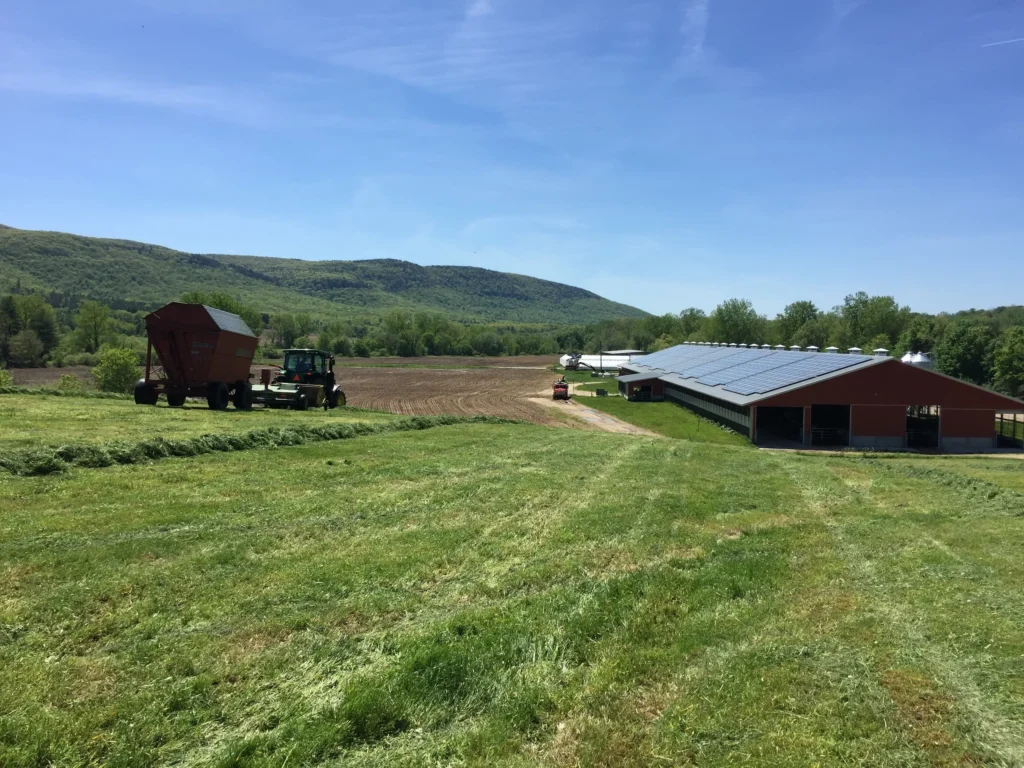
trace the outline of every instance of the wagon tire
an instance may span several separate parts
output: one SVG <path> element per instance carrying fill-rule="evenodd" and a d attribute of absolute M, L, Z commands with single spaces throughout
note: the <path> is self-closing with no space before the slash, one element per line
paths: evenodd
<path fill-rule="evenodd" d="M 155 387 L 144 379 L 140 379 L 136 384 L 134 388 L 134 400 L 136 405 L 155 405 L 157 401 L 158 396 L 156 392 Z"/>
<path fill-rule="evenodd" d="M 208 392 L 207 397 L 208 405 L 211 410 L 224 410 L 228 407 L 230 396 L 227 385 L 223 383 L 211 383 L 208 387 Z"/>
<path fill-rule="evenodd" d="M 253 390 L 250 384 L 243 382 L 237 382 L 233 399 L 233 404 L 237 410 L 243 410 L 247 411 L 253 409 Z"/>
<path fill-rule="evenodd" d="M 168 406 L 178 408 L 184 405 L 187 397 L 183 394 L 168 394 L 167 396 Z"/>
<path fill-rule="evenodd" d="M 304 411 L 308 410 L 309 406 L 309 402 L 307 396 L 304 394 L 300 394 L 296 401 L 294 405 L 295 410 Z"/>

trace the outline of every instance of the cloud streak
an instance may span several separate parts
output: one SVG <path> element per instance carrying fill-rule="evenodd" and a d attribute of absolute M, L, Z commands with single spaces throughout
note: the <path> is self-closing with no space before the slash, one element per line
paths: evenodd
<path fill-rule="evenodd" d="M 471 19 L 480 18 L 491 14 L 494 10 L 492 0 L 473 0 L 467 8 L 466 13 L 467 18 Z"/>
<path fill-rule="evenodd" d="M 709 0 L 688 0 L 683 9 L 683 19 L 680 31 L 682 36 L 682 57 L 686 62 L 697 63 L 703 61 L 705 57 L 705 45 L 708 25 L 710 18 Z"/>
<path fill-rule="evenodd" d="M 1001 41 L 994 42 L 981 45 L 980 47 L 984 48 L 1011 44 L 1024 42 L 1024 37 L 1019 38 Z"/>

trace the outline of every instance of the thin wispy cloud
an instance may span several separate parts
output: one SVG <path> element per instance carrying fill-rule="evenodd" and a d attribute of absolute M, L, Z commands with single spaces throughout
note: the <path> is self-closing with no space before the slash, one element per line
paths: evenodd
<path fill-rule="evenodd" d="M 979 47 L 983 48 L 1006 45 L 1024 42 L 1024 37 L 1019 38 L 1000 41 L 984 44 Z"/>
<path fill-rule="evenodd" d="M 682 57 L 684 61 L 695 63 L 703 61 L 705 57 L 705 46 L 710 15 L 709 0 L 687 0 L 683 7 L 683 18 L 680 31 L 682 40 Z"/>
<path fill-rule="evenodd" d="M 252 126 L 265 125 L 272 111 L 252 99 L 241 97 L 222 88 L 137 81 L 115 76 L 93 76 L 62 72 L 28 74 L 0 72 L 0 91 L 52 96 L 158 108 L 211 117 Z"/>
<path fill-rule="evenodd" d="M 484 17 L 493 13 L 494 9 L 492 0 L 473 0 L 467 8 L 466 13 L 467 18 L 472 19 Z"/>
<path fill-rule="evenodd" d="M 832 0 L 832 24 L 833 30 L 837 30 L 843 23 L 846 19 L 859 10 L 865 5 L 866 0 Z"/>

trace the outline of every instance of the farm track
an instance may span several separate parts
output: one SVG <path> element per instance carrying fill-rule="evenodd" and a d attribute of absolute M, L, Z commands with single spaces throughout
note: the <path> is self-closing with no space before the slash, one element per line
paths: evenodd
<path fill-rule="evenodd" d="M 351 368 L 338 369 L 339 383 L 345 391 L 350 405 L 405 415 L 485 415 L 524 420 L 550 426 L 578 426 L 529 399 L 536 398 L 538 391 L 550 386 L 553 375 L 547 371 L 524 368 L 483 369 Z"/>

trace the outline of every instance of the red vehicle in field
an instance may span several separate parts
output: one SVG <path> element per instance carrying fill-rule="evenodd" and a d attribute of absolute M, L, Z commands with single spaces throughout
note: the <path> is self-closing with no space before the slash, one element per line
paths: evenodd
<path fill-rule="evenodd" d="M 570 398 L 570 390 L 568 382 L 563 378 L 555 382 L 553 386 L 553 400 L 564 400 L 568 401 Z"/>

